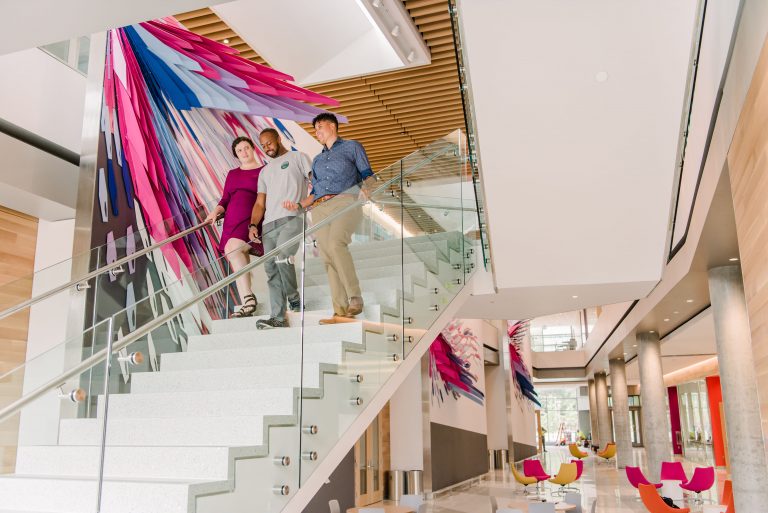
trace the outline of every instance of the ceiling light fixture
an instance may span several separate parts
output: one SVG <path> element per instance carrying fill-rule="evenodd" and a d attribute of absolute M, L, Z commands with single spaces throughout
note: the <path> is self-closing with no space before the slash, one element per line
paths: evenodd
<path fill-rule="evenodd" d="M 692 299 L 688 299 L 687 298 L 686 303 L 692 303 L 695 301 Z"/>
<path fill-rule="evenodd" d="M 729 258 L 729 261 L 734 262 L 740 260 L 736 257 L 731 257 L 733 258 Z"/>
<path fill-rule="evenodd" d="M 637 344 L 634 344 L 632 347 L 635 348 L 633 347 L 637 347 Z"/>
<path fill-rule="evenodd" d="M 671 320 L 668 318 L 664 318 L 664 320 L 663 318 L 664 322 L 668 322 Z"/>
<path fill-rule="evenodd" d="M 654 330 L 650 330 L 649 333 L 655 333 L 655 331 Z"/>
<path fill-rule="evenodd" d="M 230 40 L 228 38 L 224 38 L 222 42 L 225 44 L 229 44 Z"/>
<path fill-rule="evenodd" d="M 574 299 L 577 299 L 578 297 L 578 295 L 572 295 L 573 300 Z"/>
<path fill-rule="evenodd" d="M 609 77 L 608 73 L 605 71 L 601 71 L 597 73 L 596 72 L 595 79 L 597 82 L 602 83 L 607 81 Z"/>
<path fill-rule="evenodd" d="M 417 66 L 426 65 L 431 63 L 430 49 L 426 44 L 421 33 L 401 0 L 355 0 L 358 6 L 371 24 L 387 41 L 399 59 L 403 66 Z"/>
<path fill-rule="evenodd" d="M 673 314 L 679 314 L 679 311 L 673 311 Z"/>

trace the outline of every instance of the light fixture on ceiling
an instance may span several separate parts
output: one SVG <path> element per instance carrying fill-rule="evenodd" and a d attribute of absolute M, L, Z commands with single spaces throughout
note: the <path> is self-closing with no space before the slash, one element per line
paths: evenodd
<path fill-rule="evenodd" d="M 664 320 L 663 318 L 664 322 L 668 322 L 671 320 L 668 318 L 664 318 Z"/>
<path fill-rule="evenodd" d="M 228 38 L 224 38 L 222 42 L 225 44 L 229 44 L 230 40 Z"/>
<path fill-rule="evenodd" d="M 574 299 L 577 299 L 578 297 L 578 295 L 572 295 L 573 300 Z"/>
<path fill-rule="evenodd" d="M 695 301 L 692 299 L 688 299 L 687 298 L 686 303 L 692 303 Z"/>
<path fill-rule="evenodd" d="M 607 72 L 605 71 L 599 71 L 601 72 L 597 72 L 595 76 L 595 80 L 600 83 L 606 82 L 608 80 L 609 76 Z"/>
<path fill-rule="evenodd" d="M 679 314 L 679 311 L 673 311 L 673 314 Z"/>
<path fill-rule="evenodd" d="M 729 258 L 729 261 L 734 262 L 740 260 L 736 257 L 731 257 L 733 258 Z"/>
<path fill-rule="evenodd" d="M 655 331 L 654 330 L 650 330 L 649 333 L 655 333 Z"/>
<path fill-rule="evenodd" d="M 400 0 L 355 0 L 373 26 L 384 36 L 404 66 L 417 66 L 426 65 L 431 63 L 430 51 L 419 29 L 415 24 L 410 14 L 405 8 L 404 3 Z"/>
<path fill-rule="evenodd" d="M 632 346 L 633 348 L 637 347 L 637 344 L 635 344 Z"/>

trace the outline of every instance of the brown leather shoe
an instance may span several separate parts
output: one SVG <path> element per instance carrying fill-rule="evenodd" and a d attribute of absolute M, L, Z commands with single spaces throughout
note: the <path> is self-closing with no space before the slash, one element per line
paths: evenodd
<path fill-rule="evenodd" d="M 349 299 L 349 304 L 347 310 L 347 316 L 355 316 L 363 312 L 364 304 L 363 298 L 358 296 L 354 296 Z"/>

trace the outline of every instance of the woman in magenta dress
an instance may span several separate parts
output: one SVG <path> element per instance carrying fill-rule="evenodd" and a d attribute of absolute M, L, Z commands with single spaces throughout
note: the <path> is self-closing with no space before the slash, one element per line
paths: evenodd
<path fill-rule="evenodd" d="M 263 166 L 256 160 L 253 141 L 246 137 L 237 137 L 232 144 L 232 151 L 241 163 L 240 167 L 230 170 L 227 174 L 221 200 L 212 212 L 206 218 L 206 222 L 213 222 L 223 213 L 224 219 L 219 248 L 229 261 L 233 272 L 238 271 L 249 262 L 248 254 L 263 255 L 263 248 L 260 242 L 249 241 L 249 226 L 252 209 L 258 193 L 258 177 Z M 256 312 L 257 300 L 252 292 L 250 272 L 236 279 L 237 287 L 242 303 L 241 309 L 234 313 L 232 317 L 248 317 Z"/>

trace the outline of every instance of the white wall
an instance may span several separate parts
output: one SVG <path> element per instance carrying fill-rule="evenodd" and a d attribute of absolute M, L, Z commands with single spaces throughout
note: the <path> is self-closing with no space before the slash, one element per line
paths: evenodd
<path fill-rule="evenodd" d="M 390 447 L 391 469 L 396 470 L 423 470 L 423 427 L 421 366 L 417 365 L 390 399 Z"/>
<path fill-rule="evenodd" d="M 64 370 L 65 348 L 62 344 L 65 336 L 69 309 L 70 291 L 65 291 L 39 302 L 31 307 L 27 346 L 26 367 L 24 377 L 24 394 L 29 393 Z M 70 266 L 67 259 L 71 258 L 74 235 L 74 219 L 52 222 L 39 220 L 35 264 L 36 274 L 31 295 L 35 296 L 70 280 Z M 25 408 L 21 413 L 19 445 L 56 444 L 60 412 L 60 402 L 54 391 Z"/>
<path fill-rule="evenodd" d="M 0 117 L 79 154 L 81 150 L 81 143 L 86 81 L 86 77 L 40 49 L 35 48 L 0 56 L 0 69 L 5 70 L 0 75 Z"/>

